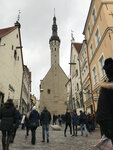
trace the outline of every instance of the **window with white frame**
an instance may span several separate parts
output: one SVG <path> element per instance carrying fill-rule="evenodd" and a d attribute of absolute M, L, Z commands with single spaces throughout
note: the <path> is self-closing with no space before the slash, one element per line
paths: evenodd
<path fill-rule="evenodd" d="M 91 33 L 90 29 L 90 25 L 88 25 L 88 37 L 90 38 Z"/>
<path fill-rule="evenodd" d="M 93 75 L 93 79 L 94 85 L 97 84 L 97 73 L 96 66 L 95 66 L 92 71 Z"/>
<path fill-rule="evenodd" d="M 102 78 L 105 74 L 105 72 L 103 68 L 104 64 L 104 56 L 102 55 L 99 60 L 99 65 L 100 77 Z"/>
<path fill-rule="evenodd" d="M 90 58 L 92 58 L 94 53 L 93 50 L 93 44 L 91 44 L 90 49 Z"/>
<path fill-rule="evenodd" d="M 93 24 L 95 23 L 96 19 L 96 11 L 94 7 L 92 14 L 92 18 Z"/>
<path fill-rule="evenodd" d="M 100 41 L 100 35 L 98 27 L 95 34 L 95 39 L 96 47 L 97 47 Z"/>

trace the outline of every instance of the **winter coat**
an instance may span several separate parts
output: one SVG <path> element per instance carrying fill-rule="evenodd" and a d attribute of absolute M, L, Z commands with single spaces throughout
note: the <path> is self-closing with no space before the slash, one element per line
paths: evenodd
<path fill-rule="evenodd" d="M 21 120 L 21 115 L 19 111 L 17 110 L 16 109 L 17 120 L 15 126 L 16 130 L 18 128 Z"/>
<path fill-rule="evenodd" d="M 65 120 L 66 124 L 71 124 L 71 116 L 70 112 L 66 112 L 65 116 Z"/>
<path fill-rule="evenodd" d="M 74 126 L 78 124 L 78 116 L 75 112 L 72 116 L 72 123 Z"/>
<path fill-rule="evenodd" d="M 30 127 L 32 123 L 35 123 L 36 127 L 40 126 L 39 125 L 39 121 L 40 117 L 38 111 L 34 110 L 30 113 L 29 119 Z"/>
<path fill-rule="evenodd" d="M 46 109 L 44 109 L 41 114 L 40 120 L 42 125 L 46 125 L 50 124 L 51 120 L 51 116 L 50 112 Z"/>
<path fill-rule="evenodd" d="M 17 119 L 16 109 L 13 104 L 14 103 L 5 103 L 3 108 L 0 109 L 0 115 L 1 123 L 0 127 L 2 131 L 8 131 L 13 129 L 14 125 L 15 123 L 16 125 Z"/>
<path fill-rule="evenodd" d="M 113 122 L 113 82 L 105 82 L 101 85 L 100 96 L 99 94 L 98 104 L 96 116 L 96 119 L 97 123 L 101 123 L 100 122 L 109 120 Z"/>
<path fill-rule="evenodd" d="M 85 113 L 83 112 L 82 112 L 79 117 L 79 123 L 82 124 L 87 124 L 87 117 Z"/>

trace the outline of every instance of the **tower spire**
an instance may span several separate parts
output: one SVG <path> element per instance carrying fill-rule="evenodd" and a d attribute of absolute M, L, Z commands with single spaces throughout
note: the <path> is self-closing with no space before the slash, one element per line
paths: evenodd
<path fill-rule="evenodd" d="M 52 31 L 52 35 L 49 42 L 52 42 L 50 41 L 56 40 L 60 42 L 60 40 L 57 34 L 57 27 L 55 13 L 55 7 L 54 10 L 54 15 L 53 20 Z"/>

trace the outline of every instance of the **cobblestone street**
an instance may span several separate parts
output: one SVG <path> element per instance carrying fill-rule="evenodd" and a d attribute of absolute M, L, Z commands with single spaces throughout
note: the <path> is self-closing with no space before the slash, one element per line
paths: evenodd
<path fill-rule="evenodd" d="M 67 137 L 64 137 L 63 132 L 63 127 L 61 131 L 53 131 L 50 127 L 50 141 L 48 144 L 47 142 L 43 143 L 41 142 L 42 138 L 41 133 L 41 127 L 39 127 L 36 132 L 37 137 L 36 141 L 36 145 L 31 145 L 31 141 L 30 143 L 31 138 L 30 133 L 28 138 L 25 138 L 25 130 L 18 129 L 17 134 L 15 140 L 13 144 L 10 144 L 9 150 L 30 150 L 28 149 L 35 150 L 46 150 L 44 149 L 51 150 L 97 150 L 93 146 L 99 141 L 100 137 L 99 129 L 96 129 L 93 133 L 88 135 L 88 137 L 82 136 L 84 137 L 80 136 L 80 131 L 78 132 L 78 136 L 76 137 L 74 136 L 70 137 L 69 132 L 69 128 L 67 131 Z M 2 150 L 1 140 L 0 143 L 0 150 Z M 0 132 L 0 136 L 1 138 L 1 134 Z"/>

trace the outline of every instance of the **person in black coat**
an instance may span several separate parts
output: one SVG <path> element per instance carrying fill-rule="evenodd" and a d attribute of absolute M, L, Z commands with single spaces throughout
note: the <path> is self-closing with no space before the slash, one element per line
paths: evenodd
<path fill-rule="evenodd" d="M 19 108 L 17 106 L 16 111 L 16 119 L 17 117 L 16 124 L 14 126 L 13 132 L 12 137 L 13 135 L 11 142 L 12 144 L 14 141 L 14 139 L 16 135 L 17 130 L 21 121 L 21 115 L 19 111 Z"/>
<path fill-rule="evenodd" d="M 81 132 L 81 136 L 83 136 L 83 129 L 85 131 L 85 135 L 88 136 L 88 132 L 86 127 L 87 123 L 87 115 L 86 117 L 85 111 L 84 113 L 81 109 L 80 112 L 79 120 Z"/>
<path fill-rule="evenodd" d="M 105 70 L 106 75 L 108 79 L 108 81 L 101 84 L 101 88 L 98 101 L 98 105 L 96 115 L 96 119 L 97 123 L 101 126 L 100 127 L 102 134 L 103 134 L 110 139 L 111 139 L 111 140 L 113 144 L 113 60 L 112 58 L 108 58 L 107 60 L 106 58 L 103 69 Z"/>
<path fill-rule="evenodd" d="M 1 128 L 0 126 L 2 133 L 2 144 L 3 150 L 8 150 L 9 148 L 9 143 L 10 137 L 12 134 L 13 128 L 16 123 L 17 119 L 16 113 L 16 109 L 13 104 L 13 100 L 12 99 L 8 99 L 6 103 L 5 103 L 3 108 L 0 109 L 0 114 L 1 124 Z"/>
<path fill-rule="evenodd" d="M 70 129 L 70 136 L 72 136 L 72 125 L 71 124 L 72 122 L 71 117 L 72 119 L 70 111 L 68 108 L 67 111 L 65 115 L 65 124 L 64 135 L 66 138 L 66 132 L 68 125 Z"/>
<path fill-rule="evenodd" d="M 38 111 L 36 111 L 36 106 L 33 106 L 32 110 L 29 117 L 29 122 L 32 135 L 31 141 L 32 145 L 35 145 L 36 139 L 36 130 L 39 125 L 39 123 L 40 117 Z"/>
<path fill-rule="evenodd" d="M 48 111 L 46 107 L 44 107 L 43 111 L 41 113 L 40 119 L 42 127 L 42 138 L 43 138 L 42 142 L 45 142 L 45 132 L 46 130 L 47 138 L 47 142 L 49 142 L 49 125 L 51 121 L 51 115 L 49 111 Z"/>

